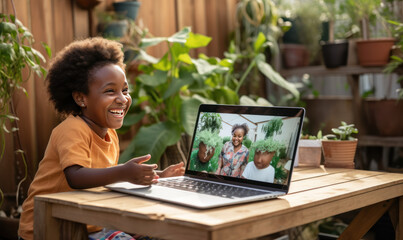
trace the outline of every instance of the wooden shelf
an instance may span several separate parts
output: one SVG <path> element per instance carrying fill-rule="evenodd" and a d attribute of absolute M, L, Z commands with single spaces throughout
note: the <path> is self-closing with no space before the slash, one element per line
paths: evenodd
<path fill-rule="evenodd" d="M 363 67 L 358 65 L 338 67 L 339 68 L 327 68 L 322 65 L 320 66 L 309 66 L 300 68 L 286 69 L 280 70 L 280 73 L 283 77 L 300 76 L 304 74 L 308 74 L 314 76 L 322 76 L 343 75 L 352 75 L 371 74 L 382 73 L 385 67 Z"/>
<path fill-rule="evenodd" d="M 373 146 L 392 147 L 403 147 L 403 136 L 395 137 L 384 137 L 380 136 L 364 135 L 365 136 L 360 136 L 358 139 L 358 146 Z"/>

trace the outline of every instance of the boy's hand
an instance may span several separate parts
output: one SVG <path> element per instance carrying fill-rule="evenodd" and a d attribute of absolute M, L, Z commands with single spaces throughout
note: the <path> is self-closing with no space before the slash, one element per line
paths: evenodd
<path fill-rule="evenodd" d="M 169 166 L 161 172 L 158 173 L 159 177 L 169 177 L 180 176 L 184 175 L 185 170 L 183 162 L 177 164 Z"/>
<path fill-rule="evenodd" d="M 156 183 L 159 177 L 154 170 L 158 167 L 157 166 L 156 164 L 147 165 L 142 163 L 147 161 L 151 158 L 150 154 L 147 155 L 135 158 L 132 159 L 125 163 L 126 171 L 127 175 L 126 177 L 128 182 L 135 183 L 133 184 L 149 185 L 153 183 Z"/>

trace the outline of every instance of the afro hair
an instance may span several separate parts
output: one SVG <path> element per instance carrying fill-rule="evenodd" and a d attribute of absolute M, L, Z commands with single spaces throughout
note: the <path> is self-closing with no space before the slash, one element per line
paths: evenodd
<path fill-rule="evenodd" d="M 88 84 L 95 71 L 100 68 L 109 64 L 115 64 L 119 66 L 124 70 L 125 66 L 123 62 L 124 57 L 121 44 L 117 42 L 98 37 L 82 40 L 74 41 L 59 52 L 57 56 L 51 61 L 47 77 L 48 89 L 50 99 L 54 104 L 56 110 L 61 114 L 71 114 L 76 115 L 80 114 L 81 108 L 75 102 L 72 96 L 72 92 L 81 92 L 87 95 L 89 90 Z"/>

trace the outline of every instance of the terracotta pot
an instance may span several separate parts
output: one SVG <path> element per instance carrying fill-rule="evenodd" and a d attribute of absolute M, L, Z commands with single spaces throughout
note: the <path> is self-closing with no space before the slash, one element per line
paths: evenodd
<path fill-rule="evenodd" d="M 208 152 L 207 150 L 207 146 L 202 142 L 200 142 L 199 146 L 198 157 L 201 162 L 206 163 L 214 156 L 215 148 L 211 148 L 213 149 Z"/>
<path fill-rule="evenodd" d="M 325 167 L 346 168 L 354 168 L 354 159 L 358 140 L 345 141 L 329 140 L 322 140 L 322 147 L 325 163 Z"/>
<path fill-rule="evenodd" d="M 391 49 L 394 44 L 395 40 L 394 38 L 381 38 L 379 39 L 357 40 L 356 45 L 357 43 L 357 54 L 359 65 L 364 66 L 382 66 L 386 65 L 389 61 L 390 53 Z"/>
<path fill-rule="evenodd" d="M 395 99 L 381 99 L 383 100 L 375 99 L 366 99 L 364 102 L 364 108 L 367 124 L 369 134 L 379 135 L 384 136 L 403 136 L 403 101 L 398 101 Z"/>
<path fill-rule="evenodd" d="M 315 140 L 301 139 L 299 140 L 298 151 L 298 166 L 305 167 L 311 166 L 312 167 L 319 167 L 321 162 L 321 156 L 322 151 L 321 146 L 321 140 Z"/>
<path fill-rule="evenodd" d="M 284 44 L 281 46 L 282 54 L 282 60 L 284 68 L 293 68 L 307 66 L 309 63 L 309 54 L 305 46 L 300 44 Z"/>

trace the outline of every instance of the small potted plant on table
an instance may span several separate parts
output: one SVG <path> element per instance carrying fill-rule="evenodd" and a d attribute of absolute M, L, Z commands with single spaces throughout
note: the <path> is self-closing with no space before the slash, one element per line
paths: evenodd
<path fill-rule="evenodd" d="M 319 167 L 321 162 L 321 156 L 322 151 L 321 148 L 322 146 L 321 141 L 322 137 L 322 133 L 320 130 L 316 136 L 308 135 L 302 136 L 299 142 L 298 147 L 298 166 L 305 167 Z"/>
<path fill-rule="evenodd" d="M 355 168 L 354 159 L 358 140 L 350 135 L 354 134 L 358 134 L 358 130 L 354 126 L 354 124 L 347 124 L 346 122 L 342 121 L 340 126 L 337 128 L 332 128 L 332 132 L 335 134 L 329 134 L 325 136 L 322 141 L 322 148 L 325 161 L 325 167 Z"/>

